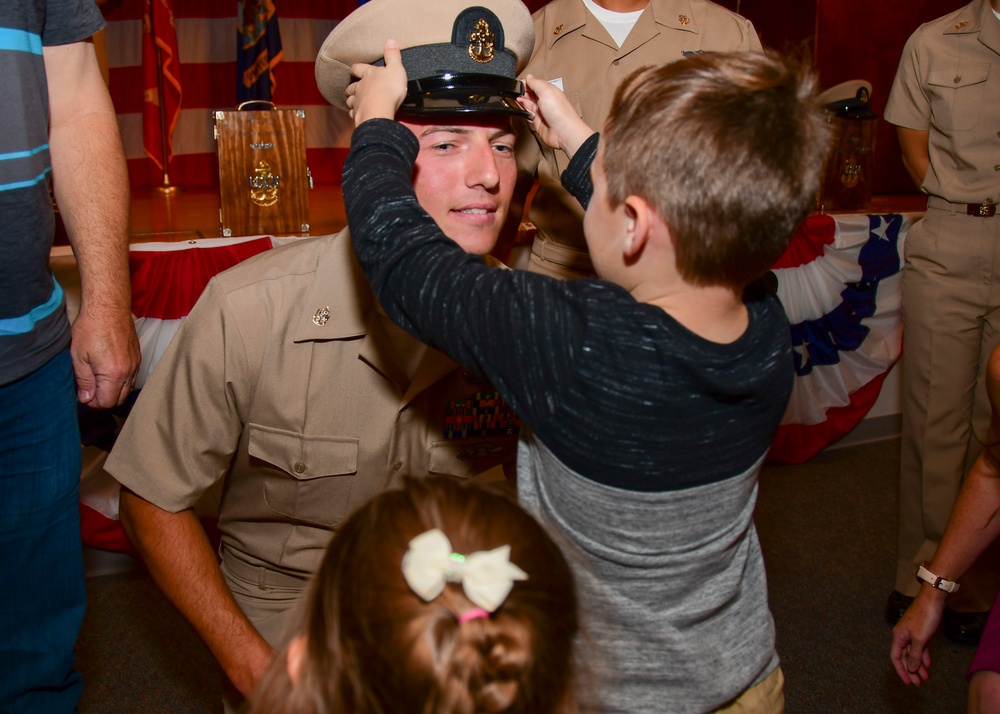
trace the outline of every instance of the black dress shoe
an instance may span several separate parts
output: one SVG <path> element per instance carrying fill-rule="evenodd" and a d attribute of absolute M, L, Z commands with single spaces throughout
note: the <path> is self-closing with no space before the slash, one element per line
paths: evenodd
<path fill-rule="evenodd" d="M 914 597 L 907 596 L 895 590 L 890 593 L 885 605 L 884 614 L 885 619 L 889 624 L 894 625 L 898 622 L 914 599 Z"/>
<path fill-rule="evenodd" d="M 979 612 L 958 612 L 946 606 L 943 618 L 943 628 L 945 636 L 951 641 L 959 644 L 974 646 L 978 645 L 989 615 L 989 611 Z"/>

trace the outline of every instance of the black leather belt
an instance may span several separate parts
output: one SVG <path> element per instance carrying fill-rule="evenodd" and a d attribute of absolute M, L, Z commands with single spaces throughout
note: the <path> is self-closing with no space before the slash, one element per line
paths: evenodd
<path fill-rule="evenodd" d="M 978 217 L 988 218 L 996 215 L 996 204 L 983 202 L 982 204 L 967 204 L 966 207 L 968 215 Z"/>
<path fill-rule="evenodd" d="M 986 218 L 997 216 L 997 205 L 989 200 L 976 204 L 953 203 L 934 196 L 930 196 L 927 203 L 928 207 L 960 213 L 975 217 Z"/>

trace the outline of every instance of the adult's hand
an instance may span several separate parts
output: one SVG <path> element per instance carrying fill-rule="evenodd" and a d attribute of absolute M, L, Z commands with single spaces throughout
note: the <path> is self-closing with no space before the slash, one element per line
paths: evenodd
<path fill-rule="evenodd" d="M 121 315 L 121 311 L 90 309 L 85 304 L 73 325 L 72 334 L 71 353 L 77 384 L 79 402 L 98 408 L 112 407 L 123 402 L 134 385 L 141 358 L 139 345 L 130 312 Z"/>
<path fill-rule="evenodd" d="M 893 629 L 893 639 L 890 656 L 894 667 L 901 680 L 907 684 L 919 685 L 928 679 L 931 660 L 927 644 L 937 629 L 942 617 L 945 605 L 945 593 L 925 586 Z"/>

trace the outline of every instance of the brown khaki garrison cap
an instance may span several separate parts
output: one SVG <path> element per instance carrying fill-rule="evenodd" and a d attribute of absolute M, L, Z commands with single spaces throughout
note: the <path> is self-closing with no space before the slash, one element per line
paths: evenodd
<path fill-rule="evenodd" d="M 530 13 L 520 0 L 487 0 L 480 5 L 469 6 L 468 0 L 369 0 L 338 24 L 324 41 L 317 58 L 315 68 L 316 81 L 323 96 L 334 106 L 346 110 L 344 91 L 351 80 L 350 67 L 353 63 L 382 64 L 385 40 L 394 39 L 399 46 L 408 81 L 407 95 L 399 111 L 404 114 L 425 115 L 467 113 L 500 113 L 528 116 L 514 100 L 523 93 L 523 85 L 516 78 L 527 62 L 533 47 L 534 31 Z"/>

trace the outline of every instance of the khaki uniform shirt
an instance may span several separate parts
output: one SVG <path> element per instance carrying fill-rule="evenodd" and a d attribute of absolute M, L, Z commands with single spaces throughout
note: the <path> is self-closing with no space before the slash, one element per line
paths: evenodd
<path fill-rule="evenodd" d="M 926 193 L 953 203 L 1000 203 L 1000 32 L 1000 23 L 987 0 L 975 0 L 959 10 L 919 27 L 908 40 L 887 103 L 884 118 L 897 126 L 929 132 L 929 168 L 921 189 Z"/>
<path fill-rule="evenodd" d="M 753 26 L 748 20 L 706 0 L 651 0 L 620 49 L 602 25 L 585 7 L 582 0 L 554 0 L 534 14 L 535 44 L 532 56 L 524 72 L 549 81 L 561 78 L 563 91 L 584 120 L 595 130 L 600 131 L 609 112 L 615 90 L 623 79 L 643 65 L 657 65 L 681 59 L 685 53 L 706 50 L 722 51 L 761 50 L 761 45 Z M 529 217 L 543 238 L 586 252 L 582 226 L 583 210 L 575 199 L 562 188 L 560 177 L 569 160 L 563 152 L 546 148 L 526 131 L 519 137 L 516 152 L 520 174 L 524 177 L 538 176 L 540 186 L 532 201 Z"/>
<path fill-rule="evenodd" d="M 105 466 L 109 473 L 140 496 L 173 513 L 193 506 L 203 493 L 225 478 L 219 512 L 223 549 L 250 564 L 301 577 L 313 572 L 333 531 L 351 511 L 407 474 L 421 476 L 433 473 L 466 477 L 499 463 L 514 461 L 517 428 L 502 418 L 484 422 L 481 414 L 496 410 L 499 402 L 488 399 L 491 387 L 396 328 L 380 311 L 353 254 L 347 231 L 269 251 L 213 278 L 144 388 Z M 466 438 L 446 438 L 445 427 L 450 412 L 464 412 L 466 421 L 478 422 Z M 478 392 L 484 404 L 472 415 Z"/>

